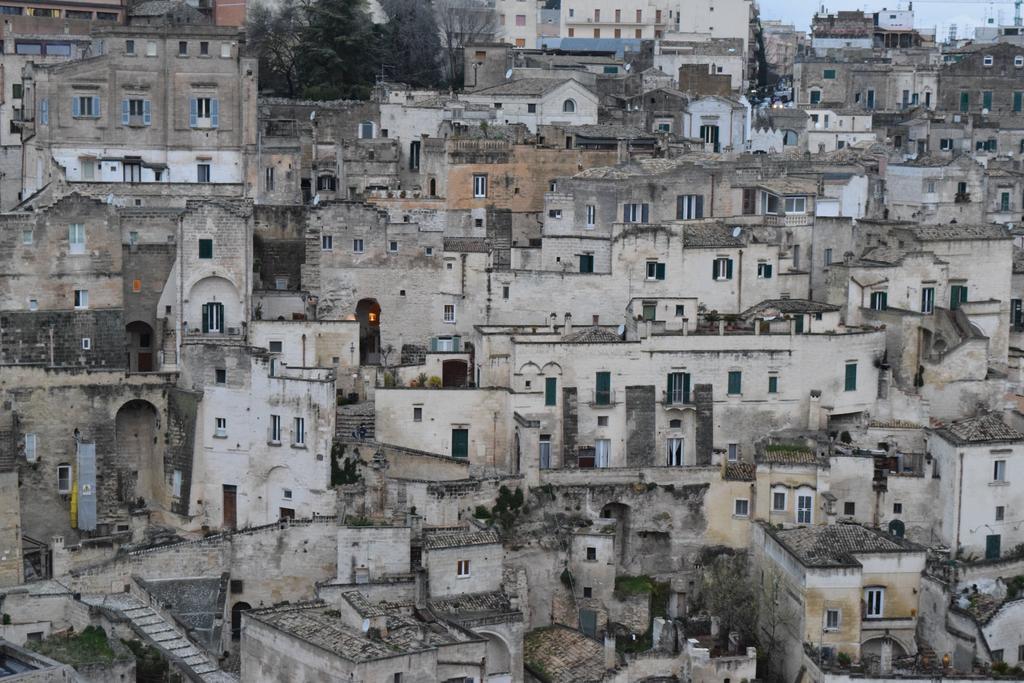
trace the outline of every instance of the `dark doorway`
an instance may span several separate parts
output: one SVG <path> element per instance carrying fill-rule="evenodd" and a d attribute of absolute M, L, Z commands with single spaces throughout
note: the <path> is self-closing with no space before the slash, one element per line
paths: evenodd
<path fill-rule="evenodd" d="M 456 359 L 442 361 L 442 383 L 443 387 L 465 387 L 467 384 L 467 376 L 468 368 L 467 364 L 464 360 Z"/>
<path fill-rule="evenodd" d="M 295 510 L 290 508 L 281 507 L 279 510 L 279 519 L 284 520 L 291 520 L 295 518 Z"/>
<path fill-rule="evenodd" d="M 242 612 L 250 610 L 251 606 L 245 602 L 237 602 L 232 607 L 231 618 L 232 640 L 240 640 L 241 628 Z"/>
<path fill-rule="evenodd" d="M 129 356 L 129 372 L 150 372 L 154 370 L 153 343 L 154 336 L 152 327 L 143 321 L 135 321 L 126 326 L 126 343 Z"/>
<path fill-rule="evenodd" d="M 237 487 L 234 485 L 225 485 L 223 487 L 223 527 L 226 529 L 235 529 L 237 525 L 237 514 L 236 503 Z"/>
<path fill-rule="evenodd" d="M 356 317 L 360 325 L 360 365 L 380 365 L 380 323 L 381 307 L 375 299 L 363 299 L 358 302 L 356 309 Z"/>
<path fill-rule="evenodd" d="M 901 520 L 895 519 L 889 522 L 888 529 L 889 533 L 894 536 L 902 538 L 905 533 L 905 525 Z"/>
<path fill-rule="evenodd" d="M 987 535 L 986 540 L 985 559 L 999 559 L 1001 555 L 1001 536 L 997 534 L 995 535 Z"/>

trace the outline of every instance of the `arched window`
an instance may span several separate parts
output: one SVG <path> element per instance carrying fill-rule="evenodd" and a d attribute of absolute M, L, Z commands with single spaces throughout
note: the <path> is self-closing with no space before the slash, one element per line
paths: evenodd
<path fill-rule="evenodd" d="M 337 180 L 335 176 L 331 175 L 320 175 L 317 179 L 317 191 L 336 191 L 337 187 Z"/>
<path fill-rule="evenodd" d="M 563 103 L 562 111 L 565 113 L 576 113 L 576 102 L 572 99 L 566 99 Z"/>

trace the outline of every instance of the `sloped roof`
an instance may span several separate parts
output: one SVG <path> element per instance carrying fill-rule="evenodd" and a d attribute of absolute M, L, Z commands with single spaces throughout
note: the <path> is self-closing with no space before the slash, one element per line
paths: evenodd
<path fill-rule="evenodd" d="M 525 666 L 533 672 L 542 673 L 547 683 L 596 683 L 604 680 L 606 672 L 604 664 L 604 648 L 602 644 L 578 631 L 561 625 L 555 625 L 530 631 L 523 638 L 523 657 Z"/>
<path fill-rule="evenodd" d="M 608 329 L 600 327 L 589 326 L 565 336 L 562 341 L 566 343 L 616 343 L 622 341 L 621 337 L 616 333 Z"/>
<path fill-rule="evenodd" d="M 818 458 L 812 449 L 797 449 L 787 446 L 774 446 L 770 445 L 765 447 L 763 454 L 758 458 L 758 462 L 770 464 L 782 464 L 786 465 L 801 464 L 817 464 Z"/>
<path fill-rule="evenodd" d="M 903 552 L 923 552 L 923 548 L 899 538 L 855 524 L 830 524 L 797 528 L 786 530 L 775 530 L 765 527 L 774 538 L 785 547 L 803 564 L 810 567 L 851 566 L 857 565 L 854 555 L 858 553 Z"/>
<path fill-rule="evenodd" d="M 979 224 L 975 225 L 954 223 L 945 225 L 926 225 L 918 226 L 912 229 L 916 238 L 921 241 L 976 240 L 1012 240 L 1012 234 L 1005 227 L 995 224 Z"/>
<path fill-rule="evenodd" d="M 733 236 L 734 227 L 720 224 L 712 224 L 708 225 L 687 225 L 683 227 L 683 237 L 684 247 L 736 247 L 743 246 L 744 242 L 741 236 Z"/>
<path fill-rule="evenodd" d="M 522 78 L 472 92 L 471 96 L 486 95 L 531 96 L 541 96 L 574 79 Z"/>
<path fill-rule="evenodd" d="M 460 617 L 491 613 L 506 613 L 512 611 L 510 597 L 502 591 L 489 591 L 428 600 L 429 607 L 438 613 Z"/>
<path fill-rule="evenodd" d="M 424 549 L 430 550 L 490 544 L 497 544 L 501 542 L 499 534 L 494 530 L 476 531 L 470 530 L 452 531 L 427 532 L 424 541 Z"/>
<path fill-rule="evenodd" d="M 995 413 L 989 413 L 979 416 L 951 422 L 941 427 L 935 428 L 933 431 L 951 443 L 958 444 L 1004 442 L 1010 442 L 1024 440 L 1024 434 L 1006 425 L 1001 416 Z"/>
<path fill-rule="evenodd" d="M 444 238 L 443 245 L 444 251 L 468 253 L 487 253 L 489 249 L 487 242 L 484 238 L 452 237 Z"/>
<path fill-rule="evenodd" d="M 790 313 L 814 313 L 833 312 L 841 309 L 837 306 L 821 302 L 804 299 L 769 299 L 754 305 L 742 313 L 743 318 L 772 308 L 783 314 Z"/>
<path fill-rule="evenodd" d="M 724 479 L 728 481 L 755 481 L 756 467 L 753 463 L 743 463 L 737 462 L 735 463 L 727 463 L 725 468 Z"/>

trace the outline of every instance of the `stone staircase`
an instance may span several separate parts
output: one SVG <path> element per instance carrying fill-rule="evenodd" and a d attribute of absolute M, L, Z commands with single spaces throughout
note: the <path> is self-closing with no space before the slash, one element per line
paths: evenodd
<path fill-rule="evenodd" d="M 230 673 L 222 671 L 206 652 L 195 645 L 173 624 L 136 596 L 126 593 L 104 595 L 82 595 L 82 601 L 93 606 L 104 608 L 121 615 L 128 621 L 133 631 L 144 641 L 154 646 L 182 670 L 190 680 L 205 683 L 237 683 L 238 678 Z"/>
<path fill-rule="evenodd" d="M 375 437 L 375 410 L 373 401 L 365 401 L 358 403 L 338 406 L 336 416 L 336 439 L 347 442 L 359 440 L 352 436 L 361 424 L 366 428 L 365 441 L 373 441 Z"/>

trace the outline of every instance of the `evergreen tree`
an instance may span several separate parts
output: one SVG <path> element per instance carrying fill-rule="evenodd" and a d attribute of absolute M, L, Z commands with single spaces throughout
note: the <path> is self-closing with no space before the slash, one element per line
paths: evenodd
<path fill-rule="evenodd" d="M 315 0 L 306 10 L 307 24 L 303 32 L 297 66 L 302 85 L 302 95 L 307 98 L 324 100 L 341 98 L 368 99 L 380 65 L 380 34 L 372 22 L 364 0 Z"/>

